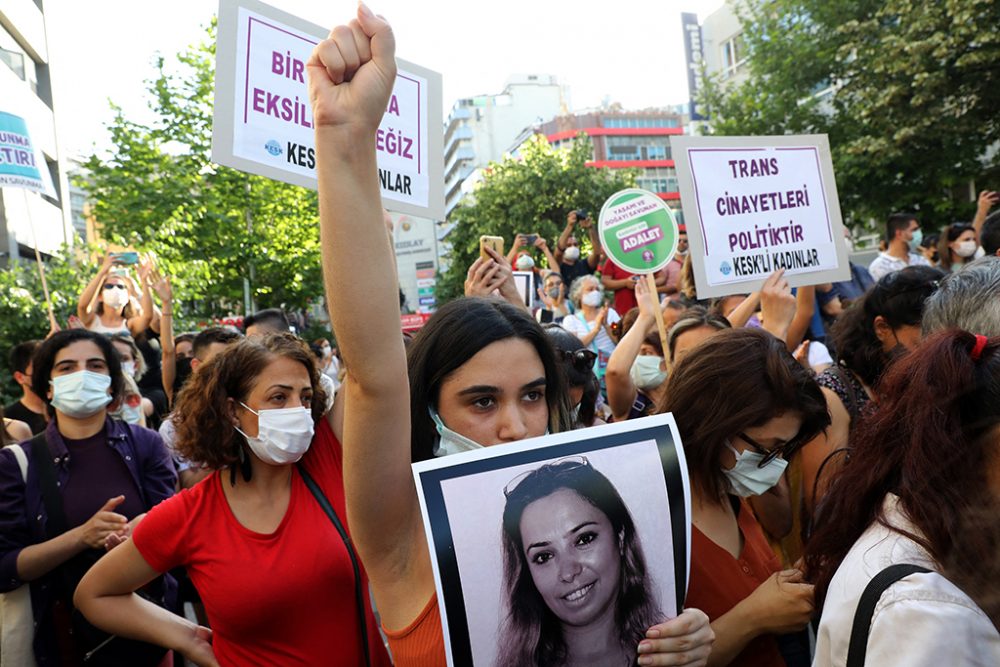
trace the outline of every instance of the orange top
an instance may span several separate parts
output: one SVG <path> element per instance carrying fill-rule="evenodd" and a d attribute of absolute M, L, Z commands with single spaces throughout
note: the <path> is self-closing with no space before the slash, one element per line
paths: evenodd
<path fill-rule="evenodd" d="M 389 631 L 383 625 L 383 631 L 386 636 L 395 667 L 443 667 L 447 664 L 446 660 L 441 620 L 436 592 L 415 620 L 407 627 L 397 631 Z"/>

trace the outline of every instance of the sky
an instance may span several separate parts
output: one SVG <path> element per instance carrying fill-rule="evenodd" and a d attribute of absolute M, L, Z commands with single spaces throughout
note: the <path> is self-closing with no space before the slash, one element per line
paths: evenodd
<path fill-rule="evenodd" d="M 703 18 L 723 4 L 723 0 L 622 0 L 615 2 L 568 0 L 505 0 L 501 3 L 460 0 L 369 0 L 370 7 L 390 20 L 397 38 L 397 56 L 443 74 L 443 105 L 445 117 L 457 98 L 500 92 L 509 76 L 516 73 L 553 74 L 568 88 L 571 107 L 576 110 L 600 105 L 606 98 L 632 110 L 683 103 L 688 99 L 680 13 L 693 12 Z M 160 53 L 168 59 L 205 38 L 205 27 L 219 6 L 213 0 L 46 0 L 48 36 L 62 149 L 70 157 L 106 152 L 111 146 L 106 124 L 112 120 L 111 102 L 123 108 L 126 117 L 141 121 L 151 121 L 145 82 L 154 75 L 153 59 Z M 356 0 L 270 0 L 269 4 L 325 27 L 348 21 L 356 11 Z"/>

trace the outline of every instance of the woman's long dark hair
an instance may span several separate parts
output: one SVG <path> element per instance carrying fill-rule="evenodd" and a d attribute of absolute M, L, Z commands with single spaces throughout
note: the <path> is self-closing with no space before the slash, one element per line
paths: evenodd
<path fill-rule="evenodd" d="M 954 564 L 959 545 L 962 566 L 972 570 L 996 560 L 995 539 L 976 531 L 966 531 L 971 513 L 994 504 L 987 477 L 995 446 L 992 431 L 1000 422 L 1000 339 L 992 338 L 975 361 L 971 353 L 977 341 L 974 335 L 954 330 L 929 337 L 917 350 L 892 365 L 881 382 L 877 410 L 862 422 L 852 438 L 851 458 L 832 480 L 806 551 L 807 576 L 816 584 L 817 607 L 821 606 L 833 575 L 853 545 L 874 521 L 887 525 L 882 509 L 886 494 L 897 494 L 900 505 L 920 534 L 906 534 L 925 549 L 938 564 Z"/>
<path fill-rule="evenodd" d="M 925 302 L 938 289 L 938 284 L 945 274 L 938 269 L 924 266 L 911 266 L 884 276 L 868 292 L 864 297 L 854 302 L 831 327 L 831 338 L 839 360 L 868 386 L 875 388 L 891 357 L 883 351 L 882 342 L 876 337 L 874 319 L 880 315 L 892 329 L 907 325 L 920 326 Z"/>
<path fill-rule="evenodd" d="M 414 462 L 432 459 L 437 432 L 428 410 L 429 406 L 436 408 L 441 385 L 449 375 L 490 344 L 510 338 L 523 339 L 534 347 L 544 367 L 546 382 L 545 397 L 549 413 L 549 429 L 553 432 L 570 430 L 568 402 L 563 374 L 545 332 L 529 313 L 498 299 L 488 298 L 463 298 L 448 303 L 437 311 L 420 331 L 408 348 L 408 368 L 411 409 L 411 455 Z M 505 369 L 497 368 L 497 374 L 503 373 Z"/>
<path fill-rule="evenodd" d="M 616 622 L 623 651 L 634 652 L 650 626 L 663 620 L 648 574 L 640 540 L 629 510 L 612 483 L 588 463 L 558 462 L 535 469 L 512 489 L 507 498 L 503 516 L 504 586 L 507 602 L 506 616 L 500 632 L 497 657 L 494 664 L 498 667 L 545 667 L 562 664 L 568 656 L 560 621 L 549 609 L 534 584 L 526 558 L 520 528 L 521 518 L 527 506 L 562 489 L 571 490 L 606 515 L 616 536 L 621 536 L 622 553 L 620 583 L 615 603 Z"/>

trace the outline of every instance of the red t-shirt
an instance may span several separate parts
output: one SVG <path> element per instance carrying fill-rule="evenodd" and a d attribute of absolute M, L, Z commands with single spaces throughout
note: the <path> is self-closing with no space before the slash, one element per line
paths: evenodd
<path fill-rule="evenodd" d="M 185 490 L 153 508 L 135 530 L 134 543 L 149 565 L 160 573 L 184 565 L 204 603 L 213 634 L 213 648 L 220 665 L 335 665 L 354 666 L 363 664 L 352 566 L 344 542 L 296 470 L 292 472 L 291 495 L 286 515 L 273 534 L 251 532 L 235 519 L 221 486 L 228 481 L 229 470 L 217 472 L 193 488 Z M 346 526 L 341 447 L 326 420 L 320 419 L 311 447 L 303 458 L 304 465 L 323 490 L 342 523 Z M 369 606 L 367 578 L 362 581 L 372 665 L 389 667 L 390 663 Z"/>
<path fill-rule="evenodd" d="M 638 305 L 633 287 L 624 287 L 614 291 L 614 309 L 623 317 L 631 309 Z M 617 266 L 609 259 L 605 263 L 601 271 L 602 276 L 607 276 L 612 279 L 619 280 L 633 277 L 635 274 L 625 271 Z"/>
<path fill-rule="evenodd" d="M 685 606 L 700 609 L 713 621 L 730 611 L 735 605 L 747 597 L 770 576 L 781 569 L 780 562 L 767 543 L 762 530 L 745 500 L 740 500 L 738 524 L 744 539 L 742 555 L 737 559 L 701 532 L 696 526 L 692 526 L 691 575 Z M 786 667 L 774 635 L 762 635 L 749 642 L 730 664 L 730 667 Z"/>

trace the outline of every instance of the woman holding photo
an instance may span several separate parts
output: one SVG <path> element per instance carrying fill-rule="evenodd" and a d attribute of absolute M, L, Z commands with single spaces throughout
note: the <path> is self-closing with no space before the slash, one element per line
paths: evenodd
<path fill-rule="evenodd" d="M 344 470 L 351 535 L 365 564 L 396 666 L 443 665 L 445 652 L 431 561 L 410 464 L 413 460 L 565 430 L 570 425 L 560 370 L 542 329 L 524 310 L 489 299 L 463 299 L 449 303 L 435 314 L 410 345 L 409 369 L 399 328 L 398 289 L 394 279 L 392 251 L 382 224 L 375 140 L 396 76 L 394 36 L 389 25 L 362 4 L 350 25 L 336 27 L 329 38 L 317 46 L 307 66 L 316 135 L 324 277 L 329 305 L 342 355 L 352 370 L 345 381 Z M 674 620 L 651 627 L 637 649 L 640 664 L 704 664 L 712 639 L 703 613 L 689 610 Z"/>

